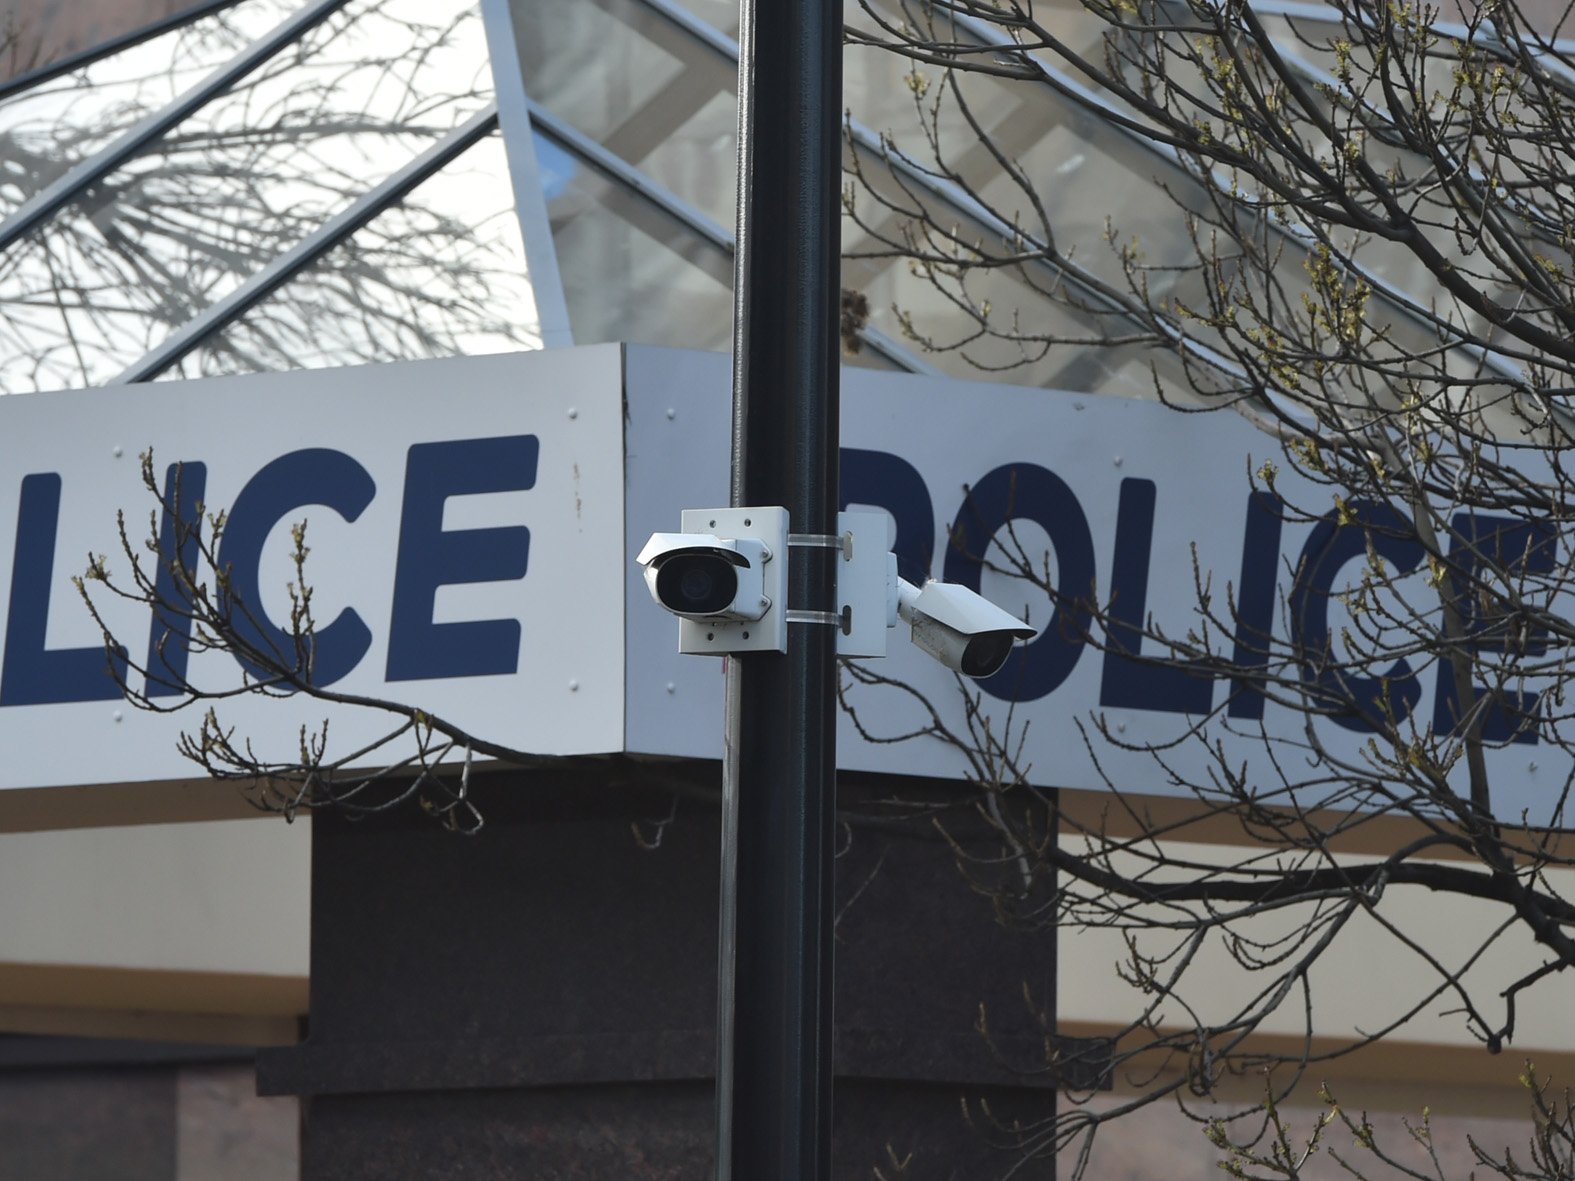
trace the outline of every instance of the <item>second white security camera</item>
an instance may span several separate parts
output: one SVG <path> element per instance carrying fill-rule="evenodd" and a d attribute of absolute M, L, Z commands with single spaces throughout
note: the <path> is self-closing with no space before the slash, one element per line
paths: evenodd
<path fill-rule="evenodd" d="M 922 588 L 898 579 L 898 614 L 910 624 L 913 643 L 949 668 L 971 678 L 987 677 L 1002 669 L 1017 639 L 1032 639 L 1039 631 L 962 585 L 928 579 Z"/>

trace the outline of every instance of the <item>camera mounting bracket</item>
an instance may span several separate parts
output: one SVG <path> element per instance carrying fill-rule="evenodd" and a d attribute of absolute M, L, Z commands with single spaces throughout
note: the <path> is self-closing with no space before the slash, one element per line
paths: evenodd
<path fill-rule="evenodd" d="M 746 507 L 740 508 L 684 509 L 681 515 L 681 530 L 686 533 L 706 533 L 729 538 L 753 538 L 765 543 L 769 556 L 762 566 L 764 593 L 771 603 L 761 619 L 753 621 L 679 619 L 679 649 L 683 654 L 720 655 L 735 652 L 787 651 L 787 620 L 788 512 L 782 507 Z"/>

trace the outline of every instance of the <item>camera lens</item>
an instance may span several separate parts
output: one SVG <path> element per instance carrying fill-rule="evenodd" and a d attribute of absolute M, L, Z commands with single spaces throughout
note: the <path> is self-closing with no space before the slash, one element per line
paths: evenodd
<path fill-rule="evenodd" d="M 657 577 L 657 591 L 661 602 L 671 610 L 686 614 L 704 615 L 721 612 L 732 604 L 737 592 L 737 576 L 732 566 L 724 560 L 707 555 L 685 555 L 673 559 L 661 567 Z"/>
<path fill-rule="evenodd" d="M 965 675 L 976 678 L 988 676 L 999 670 L 1010 654 L 1015 639 L 1009 633 L 988 633 L 974 638 L 967 644 L 962 658 L 960 671 Z"/>

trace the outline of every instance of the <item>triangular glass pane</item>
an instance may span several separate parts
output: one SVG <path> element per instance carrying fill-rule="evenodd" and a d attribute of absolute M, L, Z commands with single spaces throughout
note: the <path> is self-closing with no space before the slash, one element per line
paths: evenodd
<path fill-rule="evenodd" d="M 300 5 L 290 0 L 246 0 L 0 99 L 0 219 L 152 113 L 159 110 L 290 15 Z"/>
<path fill-rule="evenodd" d="M 731 228 L 734 221 L 737 67 L 723 55 L 640 0 L 513 0 L 527 94 L 720 226 Z"/>
<path fill-rule="evenodd" d="M 479 13 L 471 0 L 353 0 L 232 90 L 201 110 L 36 233 L 0 256 L 0 392 L 90 385 L 109 379 L 485 105 L 491 99 L 491 78 Z"/>
<path fill-rule="evenodd" d="M 160 379 L 349 365 L 444 356 L 473 355 L 540 347 L 540 335 L 501 137 L 495 133 L 475 145 L 231 325 L 215 334 Z"/>
<path fill-rule="evenodd" d="M 726 351 L 731 341 L 731 254 L 641 194 L 586 163 L 568 147 L 541 133 L 535 137 L 536 153 L 574 338 L 580 344 L 618 340 Z"/>

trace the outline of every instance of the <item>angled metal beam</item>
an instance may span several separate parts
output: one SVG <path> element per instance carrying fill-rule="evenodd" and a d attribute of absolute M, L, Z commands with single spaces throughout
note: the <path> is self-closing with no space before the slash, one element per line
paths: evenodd
<path fill-rule="evenodd" d="M 658 207 L 717 247 L 730 253 L 734 250 L 734 234 L 701 210 L 656 182 L 639 169 L 533 100 L 527 100 L 531 119 L 540 130 L 572 153 Z M 859 334 L 866 344 L 901 368 L 910 372 L 935 376 L 942 375 L 940 370 L 918 358 L 885 333 L 867 327 Z"/>
<path fill-rule="evenodd" d="M 599 170 L 670 214 L 716 245 L 728 250 L 733 248 L 732 234 L 701 211 L 656 182 L 639 169 L 534 100 L 528 100 L 529 115 L 535 127 Z"/>
<path fill-rule="evenodd" d="M 739 58 L 739 48 L 736 40 L 695 16 L 686 9 L 671 0 L 642 0 L 645 6 L 658 13 L 671 24 L 681 29 L 691 37 L 736 64 Z"/>
<path fill-rule="evenodd" d="M 348 0 L 317 0 L 242 51 L 237 56 L 162 109 L 145 118 L 119 138 L 73 168 L 24 203 L 0 225 L 0 251 L 5 250 L 160 137 L 234 85 L 304 33 L 342 7 Z"/>
<path fill-rule="evenodd" d="M 1284 17 L 1290 19 L 1300 19 L 1336 27 L 1342 25 L 1342 11 L 1320 3 L 1303 0 L 1253 0 L 1253 10 L 1260 15 Z M 1429 30 L 1441 36 L 1465 40 L 1473 32 L 1464 23 L 1457 21 L 1435 21 L 1429 25 Z M 1575 52 L 1575 39 L 1561 37 L 1541 42 L 1544 48 L 1563 53 Z M 1494 38 L 1494 44 L 1502 44 Z"/>
<path fill-rule="evenodd" d="M 846 124 L 856 145 L 889 162 L 912 183 L 1001 237 L 1022 239 L 1031 246 L 1037 245 L 1018 228 L 1009 225 L 956 185 L 936 178 L 899 153 L 888 153 L 882 147 L 880 137 L 855 120 L 847 119 Z M 685 30 L 714 51 L 736 62 L 739 48 L 732 39 L 697 20 L 671 0 L 638 0 L 644 5 Z M 1110 298 L 1097 280 L 1072 261 L 1039 259 L 1035 265 L 1052 275 L 1056 280 L 1077 288 L 1081 295 L 1111 312 L 1130 318 L 1131 313 Z M 1196 342 L 1178 337 L 1178 342 L 1198 360 L 1233 376 L 1240 376 L 1239 370 L 1222 355 Z"/>
<path fill-rule="evenodd" d="M 355 201 L 226 296 L 171 334 L 165 341 L 106 384 L 114 386 L 150 380 L 192 351 L 207 337 L 224 328 L 402 198 L 498 126 L 497 105 L 491 104 Z"/>
<path fill-rule="evenodd" d="M 856 143 L 898 167 L 912 183 L 938 197 L 996 233 L 1033 243 L 959 188 L 935 178 L 906 158 L 882 151 L 879 137 L 855 122 L 851 126 Z M 1035 65 L 1043 71 L 1042 86 L 1096 116 L 1123 114 L 1113 101 L 1072 78 L 1065 72 L 1036 58 Z M 737 42 L 697 19 L 670 0 L 638 0 L 716 52 L 737 61 Z M 1077 264 L 1064 258 L 1055 263 L 1042 259 L 1036 264 L 1077 289 L 1083 296 L 1115 313 L 1130 317 L 1130 313 L 1106 296 L 1098 282 Z M 1235 381 L 1245 377 L 1239 366 L 1224 354 L 1176 331 L 1171 333 L 1173 346 Z M 1171 168 L 1188 177 L 1178 154 L 1120 122 L 1109 124 Z M 1421 319 L 1409 296 L 1375 276 L 1367 276 L 1380 299 L 1408 318 Z M 954 12 L 950 19 L 983 46 L 995 44 L 988 21 Z M 1460 346 L 1506 378 L 1519 372 L 1513 361 L 1493 351 Z M 1313 16 L 1315 5 L 1301 6 L 1282 0 L 1270 9 L 1278 14 Z M 1274 433 L 1275 426 L 1246 404 L 1237 403 L 1237 409 L 1261 428 Z M 1287 227 L 1274 222 L 1272 229 L 1303 251 L 1308 243 Z M 1022 52 L 1015 46 L 1001 45 L 1002 52 Z"/>
<path fill-rule="evenodd" d="M 1130 117 L 1115 101 L 1077 80 L 1063 69 L 1032 56 L 1032 64 L 1041 71 L 1043 87 L 1096 115 L 1107 114 L 1119 117 L 1108 125 L 1189 181 L 1196 182 L 1176 149 L 1148 138 L 1129 123 Z M 1352 260 L 1355 268 L 1383 303 L 1427 333 L 1435 328 L 1426 311 L 1410 293 Z M 1483 362 L 1501 376 L 1513 378 L 1521 375 L 1521 366 L 1509 357 L 1463 342 L 1456 347 Z M 955 13 L 951 19 L 982 46 L 994 45 L 989 23 L 981 18 Z M 1313 244 L 1306 234 L 1281 221 L 1269 219 L 1269 231 L 1305 254 Z M 1309 81 L 1332 83 L 1333 78 L 1310 64 L 1291 57 L 1287 64 Z M 1288 8 L 1314 9 L 1312 5 L 1282 5 L 1272 11 L 1277 15 L 1303 16 L 1306 12 L 1287 12 Z M 1024 53 L 1002 45 L 1002 52 Z M 1223 180 L 1220 186 L 1228 191 L 1230 184 Z M 1331 23 L 1325 9 L 1324 23 Z"/>
<path fill-rule="evenodd" d="M 933 377 L 950 377 L 943 370 L 917 356 L 890 336 L 876 328 L 866 325 L 859 332 L 859 337 L 864 343 L 905 371 L 915 374 Z"/>
<path fill-rule="evenodd" d="M 534 147 L 530 105 L 523 77 L 517 33 L 509 0 L 481 0 L 480 7 L 484 24 L 502 134 L 526 258 L 527 275 L 532 288 L 543 348 L 572 347 L 572 328 Z"/>

